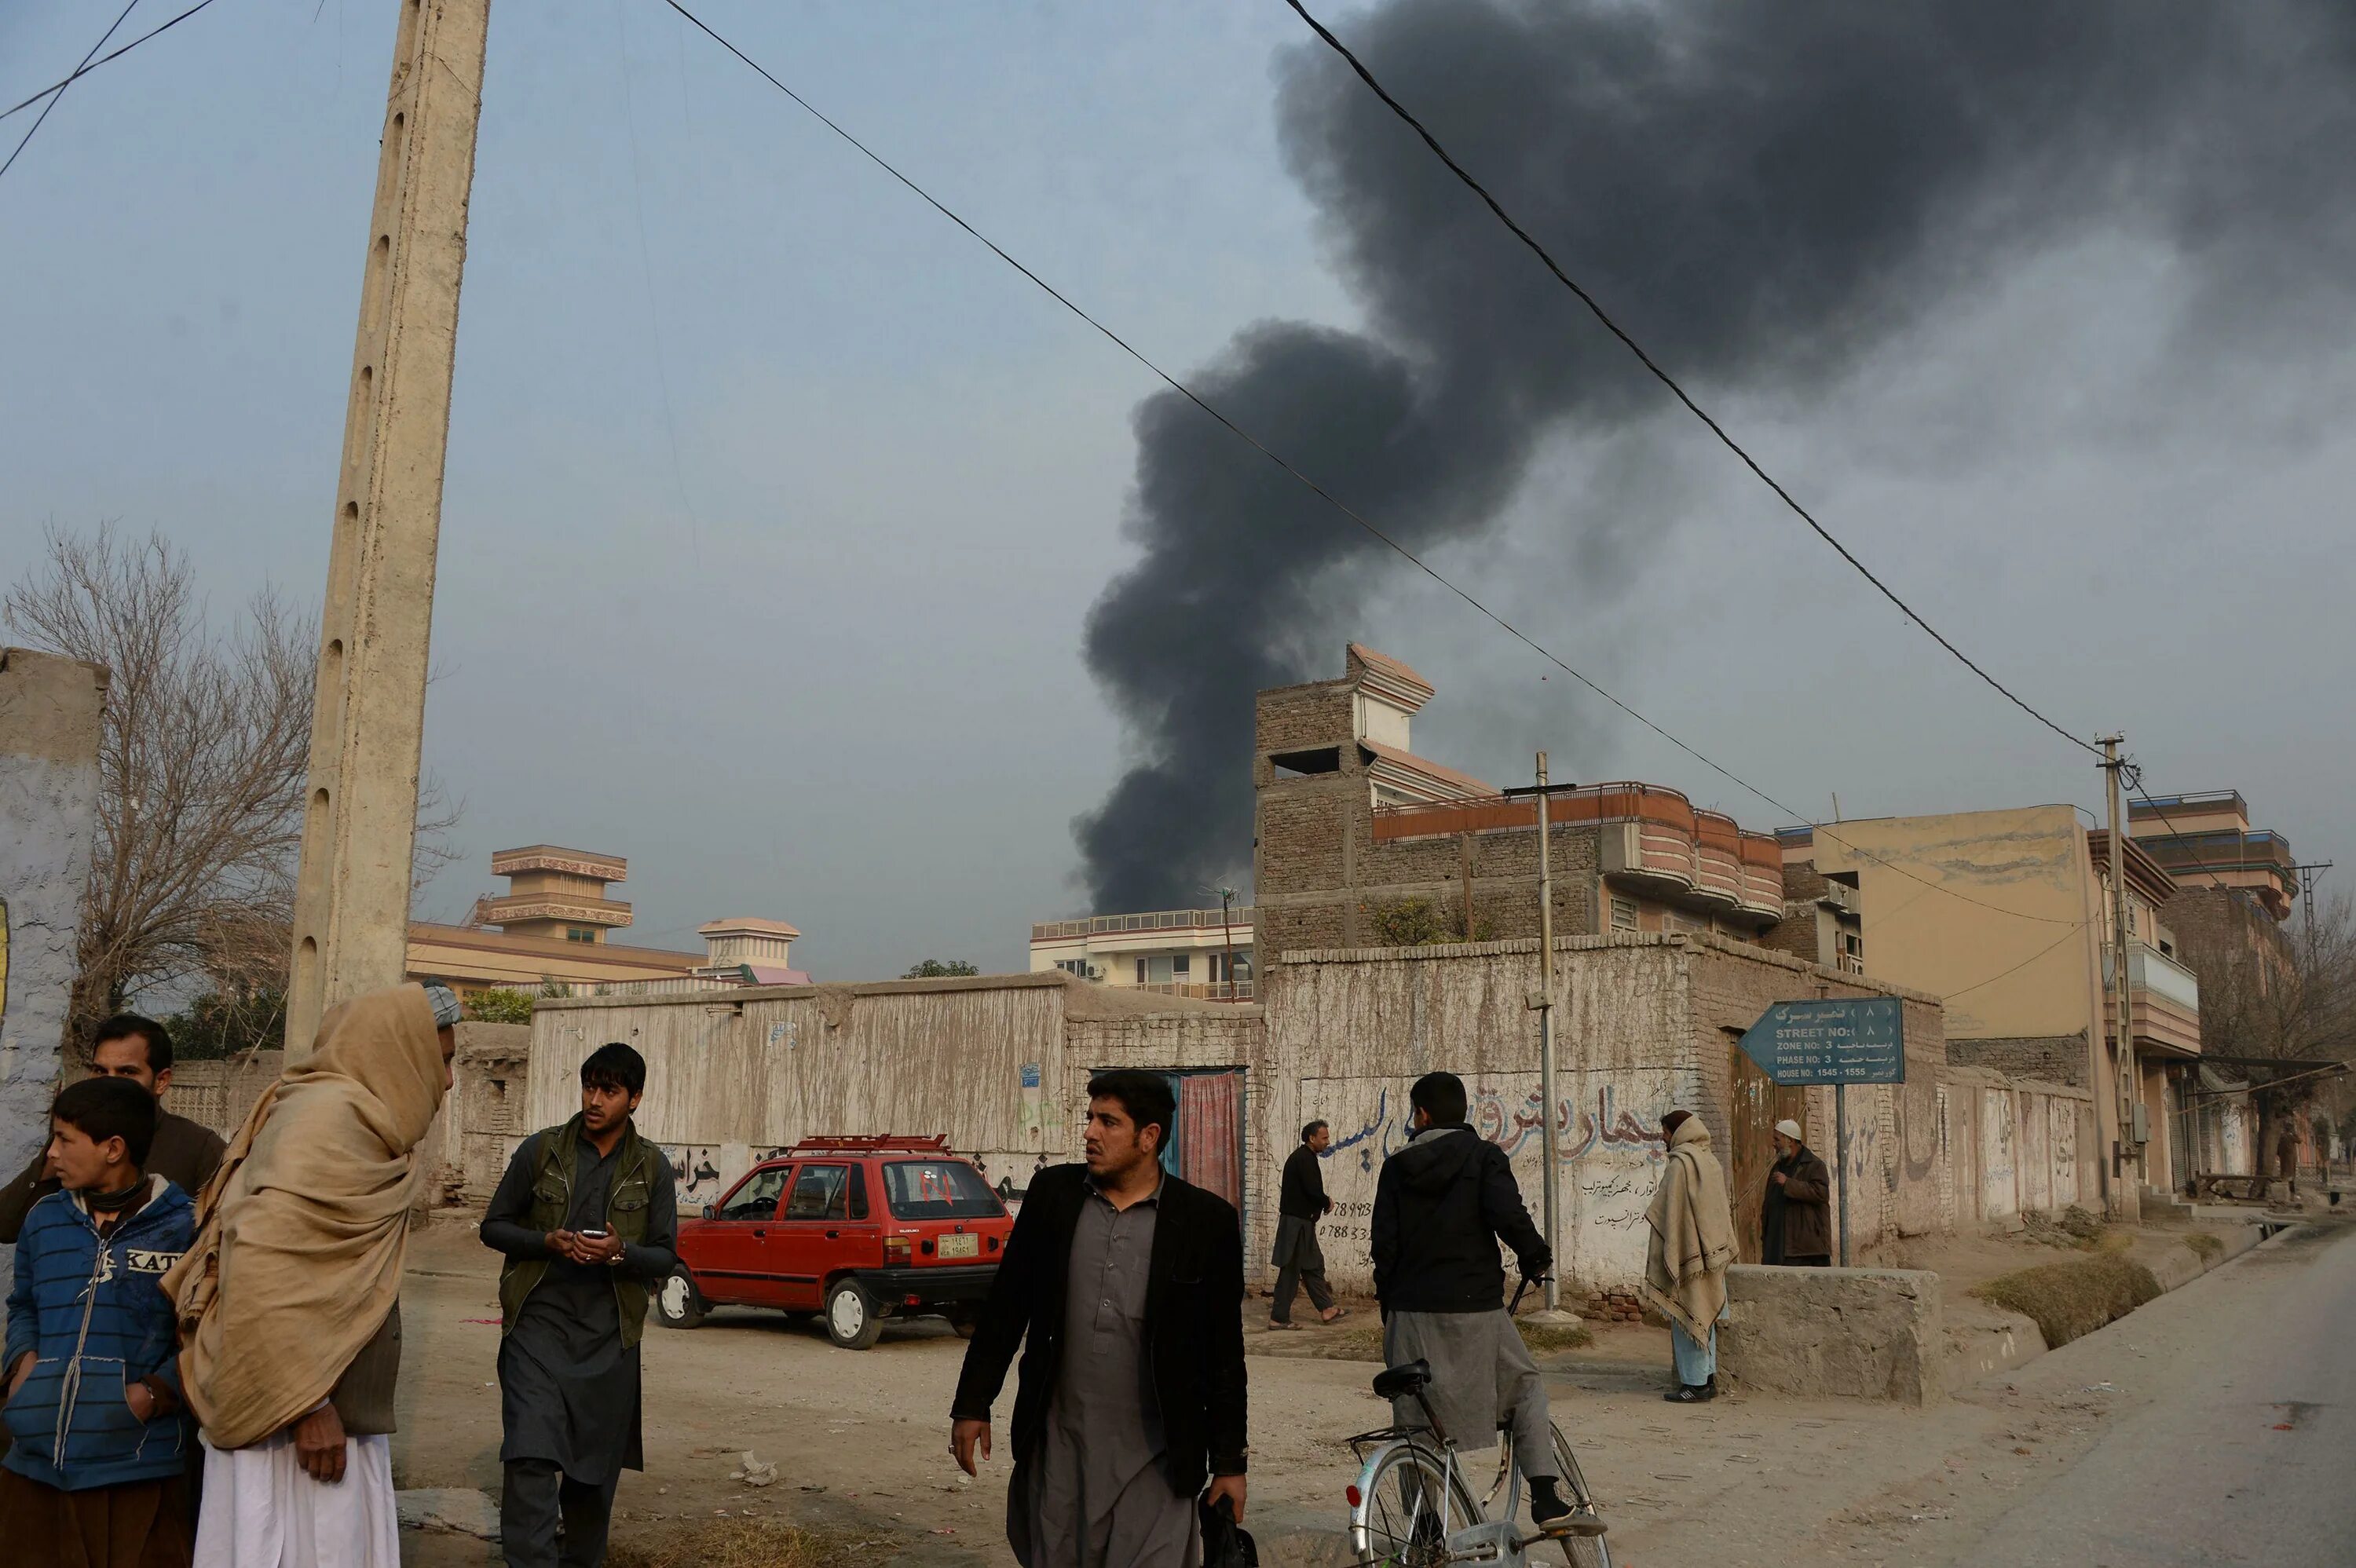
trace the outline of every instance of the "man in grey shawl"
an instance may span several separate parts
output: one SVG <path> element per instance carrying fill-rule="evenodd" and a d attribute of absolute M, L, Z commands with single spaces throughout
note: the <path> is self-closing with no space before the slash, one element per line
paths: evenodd
<path fill-rule="evenodd" d="M 1543 1276 L 1553 1265 L 1549 1248 L 1526 1212 L 1505 1151 L 1467 1125 L 1468 1099 L 1462 1081 L 1451 1072 L 1431 1072 L 1410 1087 L 1412 1138 L 1380 1168 L 1370 1233 L 1376 1292 L 1384 1315 L 1386 1364 L 1395 1367 L 1422 1359 L 1432 1371 L 1426 1399 L 1449 1436 L 1467 1450 L 1488 1447 L 1500 1429 L 1511 1429 L 1516 1466 L 1529 1485 L 1533 1520 L 1583 1536 L 1603 1533 L 1603 1521 L 1593 1514 L 1576 1514 L 1559 1492 L 1547 1398 L 1542 1379 L 1505 1306 L 1501 1242 L 1516 1254 L 1524 1278 Z M 1394 1403 L 1394 1420 L 1402 1427 L 1426 1425 L 1421 1404 L 1411 1399 Z"/>

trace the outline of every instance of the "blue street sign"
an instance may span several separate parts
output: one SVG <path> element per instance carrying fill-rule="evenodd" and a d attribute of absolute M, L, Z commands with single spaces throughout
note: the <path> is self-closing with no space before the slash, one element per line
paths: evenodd
<path fill-rule="evenodd" d="M 1740 1040 L 1740 1047 L 1775 1083 L 1790 1085 L 1831 1085 L 1903 1083 L 1904 1061 L 1901 1003 L 1895 997 L 1776 1002 Z"/>

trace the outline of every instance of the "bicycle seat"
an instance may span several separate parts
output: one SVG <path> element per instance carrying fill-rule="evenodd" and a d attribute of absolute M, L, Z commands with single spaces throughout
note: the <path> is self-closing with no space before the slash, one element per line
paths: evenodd
<path fill-rule="evenodd" d="M 1376 1396 L 1394 1400 L 1411 1398 L 1424 1391 L 1432 1381 L 1432 1373 L 1427 1360 L 1421 1359 L 1384 1371 L 1374 1378 L 1372 1387 Z"/>

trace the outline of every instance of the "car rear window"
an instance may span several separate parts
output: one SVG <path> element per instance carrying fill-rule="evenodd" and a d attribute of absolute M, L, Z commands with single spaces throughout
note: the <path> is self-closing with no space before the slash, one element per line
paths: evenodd
<path fill-rule="evenodd" d="M 884 1179 L 890 1212 L 898 1219 L 964 1219 L 1002 1216 L 1004 1210 L 1001 1201 L 974 1167 L 958 1160 L 890 1162 L 884 1166 Z"/>

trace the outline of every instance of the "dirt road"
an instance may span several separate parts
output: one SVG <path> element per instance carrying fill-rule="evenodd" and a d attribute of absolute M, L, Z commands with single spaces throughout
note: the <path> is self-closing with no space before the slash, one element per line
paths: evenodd
<path fill-rule="evenodd" d="M 1618 1341 L 1558 1360 L 1549 1382 L 1558 1419 L 1571 1436 L 1612 1522 L 1615 1556 L 1623 1565 L 1708 1561 L 1717 1568 L 1826 1562 L 1944 1562 L 2058 1482 L 2162 1390 L 2176 1363 L 2143 1349 L 2137 1325 L 2181 1298 L 2221 1287 L 2264 1295 L 2276 1287 L 2264 1249 L 2132 1317 L 1928 1413 L 1853 1403 L 1729 1398 L 1699 1408 L 1665 1405 L 1646 1340 Z M 947 1407 L 964 1348 L 941 1324 L 894 1326 L 871 1352 L 845 1352 L 776 1314 L 723 1312 L 691 1333 L 648 1328 L 645 1360 L 648 1469 L 621 1484 L 617 1540 L 731 1509 L 895 1531 L 896 1563 L 949 1567 L 1011 1563 L 1000 1531 L 1007 1467 L 1003 1457 L 964 1484 L 947 1456 Z M 402 1486 L 498 1488 L 495 1260 L 464 1226 L 447 1225 L 420 1236 L 403 1300 L 406 1365 L 395 1468 Z M 1368 1363 L 1255 1354 L 1250 1363 L 1253 1464 L 1248 1522 L 1276 1562 L 1331 1562 L 1308 1538 L 1339 1530 L 1354 1467 L 1344 1438 L 1387 1419 L 1367 1391 Z M 444 1538 L 412 1542 L 415 1563 L 471 1565 L 490 1560 L 487 1548 Z M 744 1449 L 779 1466 L 779 1482 L 758 1491 L 726 1478 Z"/>

